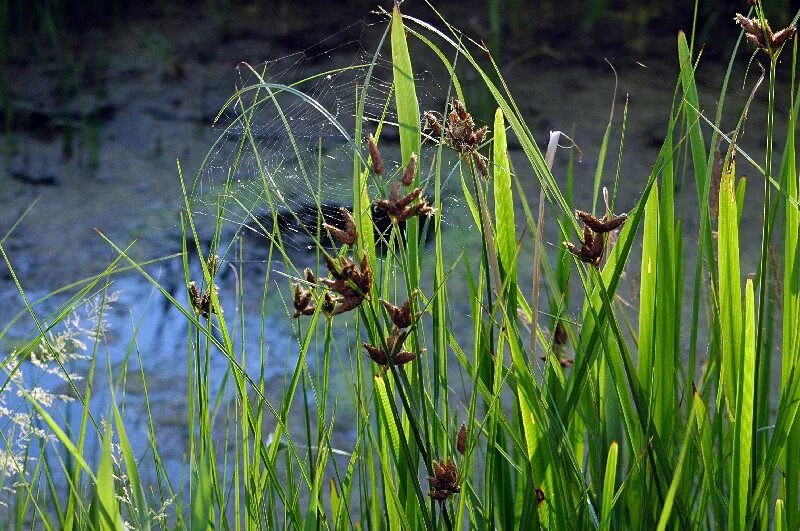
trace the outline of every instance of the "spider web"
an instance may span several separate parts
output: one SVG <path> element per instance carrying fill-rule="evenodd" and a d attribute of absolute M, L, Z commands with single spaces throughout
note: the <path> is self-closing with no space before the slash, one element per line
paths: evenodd
<path fill-rule="evenodd" d="M 237 91 L 220 114 L 215 126 L 221 132 L 193 182 L 191 207 L 197 223 L 212 229 L 218 216 L 222 221 L 220 252 L 239 235 L 257 242 L 267 243 L 278 237 L 286 251 L 297 256 L 310 255 L 318 242 L 324 245 L 331 243 L 321 223 L 342 224 L 341 207 L 351 209 L 353 198 L 353 175 L 354 157 L 364 169 L 368 156 L 365 139 L 369 133 L 376 134 L 381 123 L 379 144 L 385 168 L 383 176 L 369 175 L 370 198 L 385 197 L 391 181 L 401 174 L 397 120 L 392 89 L 392 62 L 373 50 L 381 36 L 362 30 L 361 39 L 327 49 L 323 48 L 325 41 L 313 49 L 266 62 L 257 66 L 242 64 L 236 70 Z M 447 86 L 441 86 L 433 72 L 421 68 L 415 75 L 420 110 L 443 110 L 449 95 Z M 425 185 L 436 144 L 428 139 L 423 145 L 420 167 L 426 196 L 432 196 L 434 187 Z M 443 162 L 442 173 L 448 187 L 458 186 L 456 159 L 450 157 Z M 452 224 L 448 214 L 457 210 L 459 194 L 449 194 L 443 207 L 442 220 L 445 225 Z M 358 97 L 364 97 L 360 139 L 355 136 Z M 250 254 L 244 261 L 263 261 L 264 257 Z M 248 246 L 265 250 L 268 245 Z M 387 43 L 381 52 L 389 52 Z"/>

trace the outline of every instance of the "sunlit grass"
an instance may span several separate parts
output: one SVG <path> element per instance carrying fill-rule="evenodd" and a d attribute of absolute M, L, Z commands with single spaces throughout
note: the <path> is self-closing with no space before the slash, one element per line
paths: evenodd
<path fill-rule="evenodd" d="M 574 205 L 572 168 L 554 168 L 553 156 L 563 134 L 555 131 L 543 153 L 491 57 L 441 18 L 431 25 L 393 9 L 372 66 L 381 54 L 392 56 L 393 91 L 386 96 L 387 118 L 377 123 L 363 120 L 373 72 L 369 67 L 355 94 L 355 129 L 350 131 L 298 84 L 272 83 L 267 72 L 253 72 L 256 83 L 238 90 L 225 105 L 237 114 L 224 130 L 241 127 L 233 168 L 217 197 L 215 218 L 195 216 L 196 182 L 179 172 L 184 208 L 180 217 L 185 297 L 175 296 L 125 247 L 101 234 L 118 258 L 102 273 L 69 287 L 78 291 L 55 314 L 42 318 L 14 273 L 14 262 L 0 242 L 0 252 L 37 331 L 6 362 L 5 392 L 33 354 L 49 353 L 48 362 L 65 377 L 83 412 L 79 423 L 68 422 L 31 389 L 18 391 L 41 432 L 28 437 L 21 453 L 14 433 L 4 431 L 7 456 L 0 464 L 19 468 L 1 475 L 10 494 L 4 522 L 8 528 L 266 529 L 291 528 L 715 529 L 796 528 L 800 525 L 800 430 L 795 424 L 800 397 L 798 322 L 800 318 L 800 219 L 794 131 L 797 116 L 796 39 L 756 52 L 766 62 L 767 130 L 747 132 L 764 139 L 764 163 L 737 148 L 744 118 L 731 136 L 719 130 L 723 114 L 744 117 L 755 90 L 744 109 L 722 110 L 736 53 L 751 53 L 750 44 L 735 45 L 713 122 L 702 113 L 695 77 L 699 54 L 682 32 L 675 40 L 679 70 L 672 113 L 664 118 L 664 140 L 645 182 L 626 183 L 619 170 L 601 205 L 601 181 L 610 182 L 607 158 L 613 121 L 601 139 L 592 205 Z M 119 373 L 107 364 L 110 400 L 99 419 L 89 406 L 96 374 L 103 366 L 98 316 L 88 372 L 76 381 L 63 363 L 67 349 L 52 332 L 88 299 L 98 297 L 100 316 L 111 301 L 108 281 L 127 270 L 140 275 L 184 317 L 187 327 L 187 478 L 170 477 L 163 465 L 147 392 L 147 374 L 141 372 L 149 423 L 146 454 L 136 455 L 124 414 L 128 359 L 141 354 L 133 344 Z M 299 98 L 330 122 L 352 150 L 352 223 L 337 233 L 322 226 L 323 184 L 312 168 L 299 168 L 321 214 L 307 236 L 315 243 L 315 267 L 307 274 L 283 241 L 277 214 L 292 205 L 274 190 L 251 129 L 257 107 L 270 106 L 285 119 L 278 94 Z M 246 282 L 239 239 L 227 241 L 226 208 L 238 200 L 268 237 L 267 272 L 259 282 Z M 412 48 L 429 50 L 450 76 L 445 107 L 427 116 L 416 93 Z M 271 361 L 262 345 L 277 314 L 292 323 L 296 356 L 289 356 L 280 390 L 265 379 L 263 369 Z M 273 225 L 268 229 L 233 193 L 236 164 L 251 157 Z M 458 75 L 468 68 L 492 96 L 497 108 L 488 135 L 472 122 Z M 480 247 L 455 253 L 442 219 L 448 194 L 457 192 Z M 746 183 L 735 172 L 746 163 L 758 171 L 749 183 L 764 183 L 763 228 L 742 225 Z M 386 128 L 399 129 L 399 174 L 387 175 L 375 163 Z M 742 278 L 740 240 L 762 238 L 757 272 Z M 215 277 L 222 262 L 236 265 L 237 287 L 233 301 L 216 290 Z M 674 182 L 693 174 L 699 211 L 685 212 Z M 613 211 L 619 186 L 640 186 L 634 207 L 623 216 Z M 638 307 L 619 298 L 622 276 L 638 267 Z M 375 203 L 395 220 L 385 241 L 376 241 L 372 226 Z M 780 68 L 791 74 L 789 109 L 774 105 Z M 256 305 L 260 344 L 247 344 L 244 314 Z M 522 193 L 522 172 L 538 179 L 539 201 Z M 507 151 L 512 138 L 524 155 L 526 167 L 515 167 Z M 544 241 L 545 227 L 571 246 L 554 249 Z M 212 358 L 227 360 L 225 376 L 212 375 Z M 290 143 L 301 158 L 290 120 L 282 119 Z M 450 159 L 458 186 L 443 187 Z M 776 130 L 774 114 L 786 112 L 787 131 Z M 346 421 L 350 440 L 345 449 L 336 433 Z M 696 263 L 686 263 L 683 249 L 697 245 Z M 781 381 L 771 380 L 770 365 L 781 360 Z M 470 315 L 463 319 L 456 294 L 465 296 Z M 684 229 L 686 219 L 699 219 L 697 234 Z M 586 230 L 574 209 L 588 210 Z M 376 150 L 366 148 L 369 133 L 378 138 Z M 779 165 L 771 154 L 783 142 Z M 261 372 L 246 371 L 257 358 Z M 760 3 L 750 16 L 763 19 Z M 260 294 L 245 293 L 260 282 Z M 428 246 L 419 235 L 433 233 Z"/>

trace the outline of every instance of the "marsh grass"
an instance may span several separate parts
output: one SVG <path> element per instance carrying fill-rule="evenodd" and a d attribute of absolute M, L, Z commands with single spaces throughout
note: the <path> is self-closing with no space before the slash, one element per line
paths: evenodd
<path fill-rule="evenodd" d="M 573 210 L 583 207 L 600 219 L 613 216 L 618 189 L 626 183 L 618 168 L 604 206 L 598 199 L 608 168 L 611 121 L 600 146 L 592 205 L 573 204 L 573 158 L 566 169 L 565 188 L 559 186 L 552 160 L 562 135 L 555 132 L 543 154 L 490 55 L 440 18 L 435 25 L 401 14 L 396 6 L 356 95 L 355 129 L 350 132 L 304 90 L 305 79 L 289 85 L 270 82 L 268 72 L 253 71 L 257 82 L 236 92 L 224 107 L 237 110 L 231 127 L 242 127 L 232 171 L 217 198 L 215 218 L 194 216 L 197 181 L 180 177 L 183 197 L 181 257 L 187 296 L 177 298 L 123 247 L 100 234 L 118 256 L 105 271 L 66 288 L 75 292 L 56 312 L 41 319 L 38 301 L 29 301 L 0 240 L 0 252 L 37 330 L 6 362 L 6 392 L 31 358 L 48 351 L 83 413 L 77 424 L 64 421 L 33 392 L 20 387 L 21 407 L 35 419 L 42 436 L 29 436 L 6 504 L 7 528 L 180 528 L 203 529 L 343 528 L 664 529 L 668 528 L 795 529 L 800 525 L 800 427 L 795 423 L 799 403 L 800 218 L 794 132 L 800 94 L 796 89 L 797 39 L 756 56 L 767 63 L 768 112 L 764 163 L 737 148 L 743 117 L 732 136 L 720 132 L 722 116 L 747 112 L 723 107 L 736 55 L 752 53 L 735 43 L 713 121 L 703 114 L 695 78 L 700 55 L 683 32 L 676 39 L 680 72 L 671 113 L 664 117 L 664 141 L 634 205 L 617 231 L 584 231 Z M 103 369 L 99 318 L 87 374 L 76 381 L 64 364 L 54 329 L 92 296 L 101 315 L 110 300 L 109 279 L 130 270 L 144 277 L 185 319 L 188 441 L 185 478 L 170 477 L 164 465 L 147 390 L 147 375 L 140 371 L 148 417 L 146 450 L 135 452 L 125 415 L 125 382 L 140 351 L 132 343 L 121 367 L 106 366 L 110 399 L 99 418 L 90 407 L 96 371 Z M 270 105 L 284 117 L 278 94 L 299 98 L 332 123 L 351 148 L 355 240 L 330 247 L 322 223 L 323 182 L 316 182 L 319 223 L 307 231 L 316 244 L 314 275 L 304 274 L 283 242 L 277 211 L 292 207 L 271 186 L 251 129 L 256 109 Z M 470 68 L 493 98 L 496 109 L 489 136 L 472 135 L 456 103 L 440 110 L 439 130 L 424 129 L 408 42 L 428 48 L 450 76 L 445 99 L 466 102 L 458 72 Z M 226 240 L 226 205 L 237 202 L 232 175 L 243 157 L 254 157 L 271 218 L 266 272 L 254 297 L 244 279 L 241 239 Z M 399 129 L 401 171 L 419 157 L 402 195 L 420 186 L 436 212 L 392 227 L 385 242 L 376 242 L 372 227 L 373 203 L 390 195 L 389 181 L 375 173 L 366 138 L 387 128 Z M 293 318 L 293 283 L 310 295 L 292 326 L 297 355 L 287 357 L 285 378 L 278 389 L 264 378 L 270 306 L 283 305 L 287 322 Z M 466 215 L 479 235 L 478 253 L 454 252 L 442 223 L 445 165 L 455 145 L 459 156 L 455 169 Z M 363 122 L 374 64 L 390 50 L 394 89 L 385 97 L 397 121 Z M 751 187 L 764 182 L 763 227 L 742 226 L 746 187 L 736 170 L 749 163 Z M 560 241 L 603 244 L 587 261 L 545 243 L 545 225 L 558 231 Z M 327 272 L 340 282 L 334 290 L 358 302 L 351 311 L 334 317 L 324 298 Z M 757 272 L 742 278 L 740 239 L 763 237 Z M 622 277 L 633 262 L 640 262 L 637 308 L 618 297 Z M 216 289 L 216 257 L 234 267 L 239 281 L 233 298 Z M 693 177 L 699 209 L 688 213 L 674 183 Z M 790 90 L 786 132 L 775 129 L 776 91 Z M 247 344 L 244 315 L 257 300 L 260 344 Z M 538 204 L 522 193 L 521 175 L 534 175 L 539 184 Z M 524 153 L 525 167 L 515 167 L 507 153 L 511 137 Z M 345 257 L 359 264 L 354 271 L 371 279 L 335 270 Z M 468 319 L 458 319 L 457 293 L 467 293 Z M 212 373 L 212 358 L 228 360 L 221 382 Z M 777 69 L 790 69 L 791 85 L 777 86 Z M 13 430 L 3 432 L 8 452 L 20 441 Z M 700 220 L 697 235 L 683 229 L 689 216 Z M 687 263 L 683 250 L 697 244 L 696 263 Z M 380 300 L 408 308 L 403 320 Z M 290 143 L 298 149 L 289 120 L 283 120 Z M 365 356 L 364 341 L 384 355 Z M 728 151 L 714 158 L 719 136 Z M 419 234 L 431 231 L 433 244 L 425 245 Z M 255 357 L 262 372 L 245 371 Z M 769 377 L 780 362 L 780 381 Z M 400 349 L 417 356 L 400 361 Z M 765 18 L 759 4 L 750 16 Z M 350 439 L 338 435 L 344 422 Z M 485 177 L 480 161 L 489 157 Z"/>

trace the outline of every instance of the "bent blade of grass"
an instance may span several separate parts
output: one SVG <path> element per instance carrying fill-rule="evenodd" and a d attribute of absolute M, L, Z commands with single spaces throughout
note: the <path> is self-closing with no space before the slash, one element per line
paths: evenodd
<path fill-rule="evenodd" d="M 497 251 L 503 272 L 513 280 L 516 276 L 516 268 L 513 262 L 516 251 L 516 245 L 513 194 L 511 186 L 511 176 L 507 151 L 507 143 L 504 119 L 502 110 L 498 108 L 495 113 L 494 124 L 493 151 L 493 165 L 494 205 L 496 230 L 497 234 Z M 509 284 L 509 293 L 516 292 L 516 284 Z"/>
<path fill-rule="evenodd" d="M 734 181 L 735 169 L 735 161 L 733 157 L 727 162 L 720 181 L 718 234 L 719 300 L 720 325 L 722 344 L 722 389 L 728 409 L 729 417 L 733 421 L 734 416 L 738 375 L 741 371 L 739 362 L 743 336 L 740 278 L 738 210 Z"/>
<path fill-rule="evenodd" d="M 416 92 L 414 76 L 401 13 L 396 3 L 392 12 L 391 30 L 391 46 L 394 88 L 398 125 L 399 129 L 402 167 L 406 167 L 413 153 L 419 154 L 421 141 L 419 104 Z M 418 236 L 419 224 L 416 217 L 408 221 L 407 228 L 408 233 L 407 237 L 409 260 L 411 266 L 410 275 L 413 289 L 418 283 Z M 418 186 L 420 181 L 419 163 L 412 184 L 412 188 Z"/>

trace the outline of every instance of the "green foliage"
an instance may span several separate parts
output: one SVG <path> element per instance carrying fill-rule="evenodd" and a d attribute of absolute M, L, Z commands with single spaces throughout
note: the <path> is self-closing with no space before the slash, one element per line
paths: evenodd
<path fill-rule="evenodd" d="M 80 282 L 77 295 L 47 321 L 38 320 L 0 238 L 0 253 L 36 327 L 35 340 L 19 349 L 5 368 L 12 375 L 37 347 L 59 359 L 49 331 L 115 274 L 135 271 L 184 316 L 188 327 L 187 382 L 189 444 L 185 451 L 188 477 L 176 486 L 161 464 L 158 437 L 149 416 L 147 459 L 135 453 L 124 416 L 126 364 L 116 376 L 109 365 L 110 401 L 103 424 L 89 413 L 97 346 L 85 382 L 68 382 L 83 406 L 78 433 L 47 409 L 35 392 L 19 391 L 63 457 L 54 462 L 43 449 L 41 465 L 23 475 L 14 522 L 48 527 L 121 529 L 123 520 L 136 528 L 255 529 L 439 528 L 444 529 L 707 529 L 796 528 L 800 511 L 797 411 L 800 406 L 800 245 L 800 218 L 794 132 L 797 110 L 795 43 L 781 53 L 791 56 L 792 100 L 782 161 L 774 171 L 770 157 L 773 140 L 784 137 L 774 126 L 776 69 L 787 67 L 771 55 L 768 130 L 763 132 L 768 162 L 762 168 L 736 145 L 737 129 L 724 160 L 714 161 L 727 87 L 725 83 L 714 123 L 704 117 L 695 74 L 699 61 L 683 32 L 677 38 L 676 102 L 665 120 L 665 139 L 645 183 L 616 183 L 603 212 L 596 210 L 615 124 L 612 118 L 601 140 L 591 204 L 574 206 L 596 214 L 587 233 L 573 210 L 572 163 L 565 171 L 552 161 L 561 133 L 554 132 L 544 155 L 495 64 L 442 18 L 436 26 L 402 14 L 396 5 L 356 98 L 355 131 L 348 131 L 298 83 L 272 84 L 263 73 L 227 101 L 243 131 L 234 164 L 246 154 L 254 157 L 273 221 L 288 204 L 271 190 L 250 126 L 258 105 L 275 105 L 294 150 L 299 149 L 277 96 L 301 99 L 328 120 L 352 148 L 354 221 L 358 236 L 334 249 L 316 249 L 317 262 L 351 258 L 355 265 L 335 272 L 328 283 L 304 276 L 287 251 L 277 227 L 272 231 L 263 290 L 259 339 L 263 345 L 269 305 L 284 300 L 288 322 L 303 290 L 309 290 L 311 303 L 291 328 L 296 357 L 289 357 L 281 389 L 250 370 L 254 348 L 263 369 L 267 353 L 244 340 L 244 294 L 216 293 L 214 256 L 237 252 L 221 243 L 225 194 L 220 194 L 216 220 L 192 215 L 195 190 L 180 176 L 185 206 L 181 256 L 187 288 L 195 254 L 203 274 L 194 287 L 206 300 L 177 297 L 125 248 L 102 236 L 118 257 L 103 274 Z M 418 162 L 407 183 L 395 185 L 401 196 L 426 188 L 405 207 L 432 201 L 430 216 L 412 216 L 402 229 L 396 212 L 385 242 L 373 240 L 372 201 L 389 196 L 388 176 L 373 174 L 363 126 L 372 70 L 390 46 L 393 88 L 385 103 L 398 121 L 380 120 L 375 136 L 385 127 L 399 128 L 401 174 L 415 155 Z M 435 55 L 452 81 L 452 92 L 463 101 L 458 75 L 464 69 L 491 94 L 497 109 L 487 138 L 451 103 L 437 129 L 423 130 L 411 50 Z M 766 185 L 763 229 L 744 224 L 745 180 L 736 178 L 734 160 L 751 160 Z M 473 221 L 474 246 L 455 250 L 441 219 L 448 194 L 459 194 L 460 216 Z M 640 195 L 620 226 L 607 231 L 619 186 L 640 186 Z M 739 243 L 761 232 L 759 270 L 744 280 Z M 356 301 L 351 311 L 334 316 L 324 304 L 325 289 Z M 535 217 L 520 176 L 534 176 L 540 203 Z M 687 200 L 674 184 L 693 172 L 697 202 Z M 212 356 L 227 364 L 220 388 L 211 387 Z M 347 422 L 353 448 L 337 447 L 334 428 Z M 638 305 L 624 302 L 622 278 L 635 279 Z M 767 359 L 781 356 L 780 381 L 772 381 Z M 772 244 L 783 245 L 783 264 L 767 262 Z M 602 253 L 587 258 L 581 254 L 591 241 L 602 243 Z M 779 320 L 781 349 L 772 346 L 771 320 Z M 276 258 L 299 290 L 280 276 L 275 293 Z M 200 223 L 213 223 L 211 244 L 199 236 Z M 551 232 L 575 247 L 550 249 Z M 697 262 L 687 263 L 682 250 L 697 243 Z M 776 278 L 781 280 L 781 304 L 770 298 Z M 422 230 L 433 231 L 432 245 L 421 244 Z M 684 295 L 691 297 L 691 313 L 682 312 Z M 509 157 L 509 146 L 519 145 L 519 157 Z M 453 293 L 466 293 L 468 300 L 459 305 Z M 66 479 L 63 494 L 55 486 L 56 479 Z M 311 169 L 302 168 L 310 188 Z"/>

